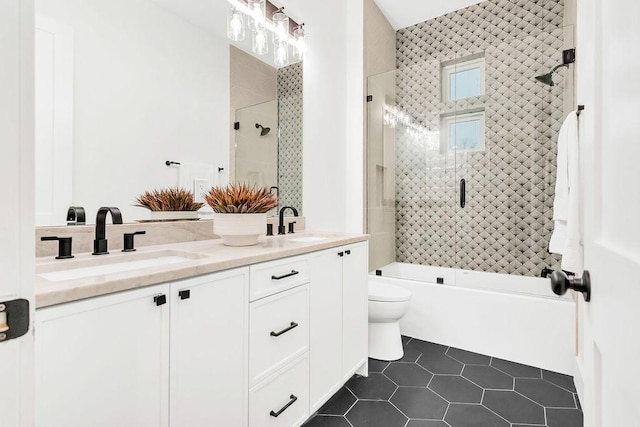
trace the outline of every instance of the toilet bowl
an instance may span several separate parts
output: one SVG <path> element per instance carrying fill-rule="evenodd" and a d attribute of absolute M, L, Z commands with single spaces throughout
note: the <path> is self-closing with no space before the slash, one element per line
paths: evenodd
<path fill-rule="evenodd" d="M 369 354 L 369 358 L 388 361 L 401 359 L 404 354 L 400 332 L 399 321 L 408 311 L 410 305 L 411 291 L 400 287 L 383 283 L 369 281 L 368 290 Z"/>

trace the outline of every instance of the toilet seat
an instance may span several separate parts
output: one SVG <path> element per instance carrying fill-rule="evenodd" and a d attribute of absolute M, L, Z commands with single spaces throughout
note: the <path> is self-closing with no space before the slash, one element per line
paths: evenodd
<path fill-rule="evenodd" d="M 374 282 L 369 282 L 368 287 L 368 301 L 391 302 L 395 302 L 410 301 L 411 293 L 409 290 L 393 285 Z"/>

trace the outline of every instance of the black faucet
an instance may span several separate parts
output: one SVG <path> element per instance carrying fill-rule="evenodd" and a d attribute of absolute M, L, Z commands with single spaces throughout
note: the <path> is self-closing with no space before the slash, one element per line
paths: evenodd
<path fill-rule="evenodd" d="M 293 207 L 289 206 L 285 206 L 280 209 L 279 214 L 279 218 L 278 235 L 282 235 L 286 234 L 286 228 L 284 225 L 284 213 L 287 209 L 291 209 L 295 217 L 299 216 L 297 209 Z"/>
<path fill-rule="evenodd" d="M 67 225 L 85 225 L 85 211 L 83 207 L 79 206 L 72 206 L 68 208 L 67 217 Z"/>
<path fill-rule="evenodd" d="M 111 213 L 113 224 L 122 224 L 122 216 L 120 210 L 115 207 L 102 207 L 97 211 L 96 222 L 96 228 L 94 244 L 94 250 L 93 255 L 99 255 L 108 254 L 108 250 L 106 235 L 106 219 L 107 213 Z"/>

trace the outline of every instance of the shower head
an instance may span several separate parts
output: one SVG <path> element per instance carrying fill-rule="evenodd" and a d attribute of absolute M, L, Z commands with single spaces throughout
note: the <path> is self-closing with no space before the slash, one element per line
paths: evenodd
<path fill-rule="evenodd" d="M 270 128 L 269 127 L 265 127 L 257 123 L 256 122 L 255 126 L 257 129 L 261 129 L 260 134 L 260 136 L 265 136 L 270 132 Z"/>
<path fill-rule="evenodd" d="M 534 78 L 537 80 L 548 86 L 555 86 L 555 84 L 553 80 L 553 73 L 558 69 L 562 67 L 568 67 L 568 64 L 560 64 L 552 69 L 551 71 L 543 75 L 537 76 Z"/>

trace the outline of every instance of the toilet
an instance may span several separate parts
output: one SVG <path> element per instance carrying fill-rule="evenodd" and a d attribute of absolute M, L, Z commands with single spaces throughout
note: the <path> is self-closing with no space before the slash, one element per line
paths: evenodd
<path fill-rule="evenodd" d="M 369 349 L 368 354 L 370 358 L 387 361 L 397 360 L 402 358 L 404 354 L 400 332 L 399 321 L 408 311 L 410 304 L 411 292 L 403 288 L 389 284 L 372 281 L 368 282 L 368 297 Z"/>

